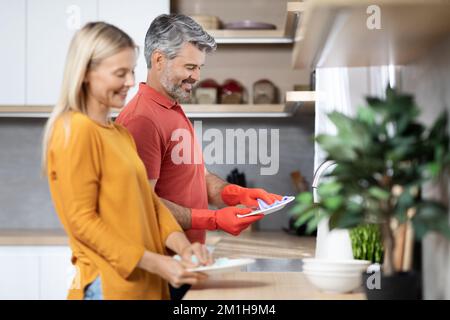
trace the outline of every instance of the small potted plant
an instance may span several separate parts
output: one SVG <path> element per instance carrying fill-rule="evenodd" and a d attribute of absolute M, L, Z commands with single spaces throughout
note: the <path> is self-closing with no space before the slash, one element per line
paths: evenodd
<path fill-rule="evenodd" d="M 349 230 L 349 234 L 351 242 L 354 259 L 371 261 L 373 263 L 381 264 L 383 260 L 384 249 L 383 248 L 380 227 L 376 224 L 364 224 L 353 228 Z"/>
<path fill-rule="evenodd" d="M 322 219 L 329 217 L 329 229 L 340 228 L 350 229 L 365 224 L 376 224 L 380 228 L 384 259 L 381 270 L 382 289 L 377 294 L 376 298 L 407 298 L 418 277 L 412 273 L 404 274 L 394 264 L 395 237 L 391 222 L 396 221 L 399 225 L 407 223 L 413 227 L 415 237 L 419 240 L 429 231 L 436 231 L 450 239 L 450 232 L 447 203 L 423 195 L 424 186 L 441 183 L 444 187 L 450 163 L 450 157 L 447 112 L 442 113 L 429 129 L 418 121 L 419 110 L 415 104 L 412 96 L 401 94 L 388 87 L 385 99 L 367 98 L 368 107 L 359 108 L 355 117 L 349 117 L 336 111 L 327 115 L 337 128 L 337 135 L 318 135 L 315 140 L 328 155 L 328 159 L 336 162 L 336 167 L 318 187 L 319 201 L 315 204 L 311 193 L 305 192 L 298 195 L 292 212 L 297 218 L 297 226 L 306 224 L 309 231 L 314 230 Z"/>

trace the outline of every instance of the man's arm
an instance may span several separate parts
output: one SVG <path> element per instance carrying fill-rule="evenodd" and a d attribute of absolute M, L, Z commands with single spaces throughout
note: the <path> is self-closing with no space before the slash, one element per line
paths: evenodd
<path fill-rule="evenodd" d="M 223 230 L 231 234 L 236 236 L 250 225 L 263 217 L 263 215 L 257 215 L 241 218 L 238 217 L 239 214 L 244 215 L 250 213 L 252 209 L 246 208 L 240 208 L 232 206 L 216 210 L 202 209 L 192 209 L 181 206 L 165 199 L 160 198 L 162 202 L 166 205 L 180 225 L 185 230 L 193 229 L 212 230 Z M 157 180 L 148 180 L 154 189 Z M 223 183 L 219 178 L 216 179 L 220 182 Z M 220 189 L 218 195 L 220 198 Z"/>
<path fill-rule="evenodd" d="M 208 199 L 208 203 L 209 203 L 219 208 L 225 207 L 227 205 L 223 202 L 222 198 L 221 193 L 224 187 L 229 184 L 229 183 L 223 180 L 217 176 L 211 173 L 205 168 L 205 174 L 207 190 Z"/>
<path fill-rule="evenodd" d="M 271 194 L 263 189 L 253 188 L 246 188 L 233 184 L 228 183 L 217 176 L 209 172 L 205 167 L 204 171 L 206 180 L 208 197 L 208 202 L 211 204 L 221 208 L 229 206 L 243 205 L 247 207 L 258 208 L 259 206 L 257 199 L 261 199 L 271 205 L 276 200 L 282 200 L 282 196 L 275 194 Z"/>
<path fill-rule="evenodd" d="M 226 206 L 222 199 L 221 194 L 222 189 L 230 183 L 223 180 L 217 176 L 207 171 L 205 167 L 205 175 L 207 190 L 208 199 L 208 203 L 213 205 L 219 208 L 222 208 Z M 172 213 L 180 225 L 184 230 L 189 230 L 192 226 L 191 209 L 179 205 L 175 203 L 165 199 L 161 198 L 163 202 L 168 208 Z M 152 179 L 148 181 L 154 188 L 157 182 L 157 179 Z"/>
<path fill-rule="evenodd" d="M 187 230 L 191 229 L 191 209 L 179 205 L 166 199 L 160 198 L 162 201 L 167 207 L 171 212 L 177 221 L 183 229 L 183 230 Z M 152 186 L 154 188 L 157 182 L 157 179 L 152 179 L 148 181 Z"/>

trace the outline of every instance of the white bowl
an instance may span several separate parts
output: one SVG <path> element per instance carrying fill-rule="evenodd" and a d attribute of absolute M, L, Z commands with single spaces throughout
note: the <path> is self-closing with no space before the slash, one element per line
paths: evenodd
<path fill-rule="evenodd" d="M 323 266 L 314 266 L 304 265 L 303 267 L 303 271 L 320 272 L 334 273 L 345 274 L 360 274 L 367 270 L 365 269 L 367 268 L 355 267 L 343 267 L 338 269 L 333 267 Z"/>
<path fill-rule="evenodd" d="M 345 274 L 334 272 L 322 272 L 304 271 L 304 273 L 307 278 L 314 286 L 323 291 L 329 293 L 347 293 L 352 291 L 358 288 L 362 285 L 362 274 L 357 272 L 349 274 Z"/>
<path fill-rule="evenodd" d="M 372 261 L 351 259 L 352 260 L 333 260 L 323 259 L 307 258 L 303 260 L 303 268 L 308 270 L 315 271 L 328 271 L 332 272 L 345 271 L 352 271 L 363 272 L 368 268 Z"/>
<path fill-rule="evenodd" d="M 303 268 L 304 270 L 313 271 L 336 272 L 354 272 L 361 273 L 367 269 L 371 263 L 370 261 L 354 260 L 350 260 L 347 262 L 342 262 L 324 260 L 325 261 L 329 261 L 323 263 L 319 261 L 309 262 L 304 261 Z M 351 261 L 360 261 L 355 263 Z M 308 259 L 303 259 L 306 260 Z"/>

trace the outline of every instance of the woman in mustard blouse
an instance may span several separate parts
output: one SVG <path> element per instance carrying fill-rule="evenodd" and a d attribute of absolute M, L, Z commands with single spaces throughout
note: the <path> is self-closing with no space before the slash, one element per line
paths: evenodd
<path fill-rule="evenodd" d="M 187 267 L 194 266 L 191 259 L 194 254 L 200 264 L 210 264 L 212 259 L 205 247 L 199 244 L 190 244 L 175 219 L 154 193 L 148 182 L 145 168 L 138 155 L 132 138 L 125 128 L 108 119 L 110 108 L 122 108 L 128 91 L 134 84 L 134 70 L 137 54 L 137 47 L 128 35 L 114 26 L 100 22 L 88 24 L 76 33 L 71 43 L 67 57 L 60 97 L 46 125 L 43 142 L 43 169 L 48 178 L 52 199 L 59 217 L 69 237 L 73 263 L 77 271 L 68 295 L 69 299 L 87 299 L 86 289 L 94 284 L 101 289 L 101 295 L 95 298 L 110 299 L 169 299 L 168 281 L 176 288 L 183 284 L 194 284 L 206 278 L 204 274 L 185 271 Z M 184 259 L 180 262 L 166 255 L 167 248 L 178 254 Z"/>

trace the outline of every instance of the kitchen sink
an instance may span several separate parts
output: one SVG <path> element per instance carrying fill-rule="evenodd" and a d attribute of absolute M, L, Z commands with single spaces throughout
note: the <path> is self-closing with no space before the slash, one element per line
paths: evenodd
<path fill-rule="evenodd" d="M 241 271 L 246 272 L 299 272 L 303 271 L 303 263 L 302 259 L 278 259 L 256 258 L 255 263 L 242 267 Z"/>

